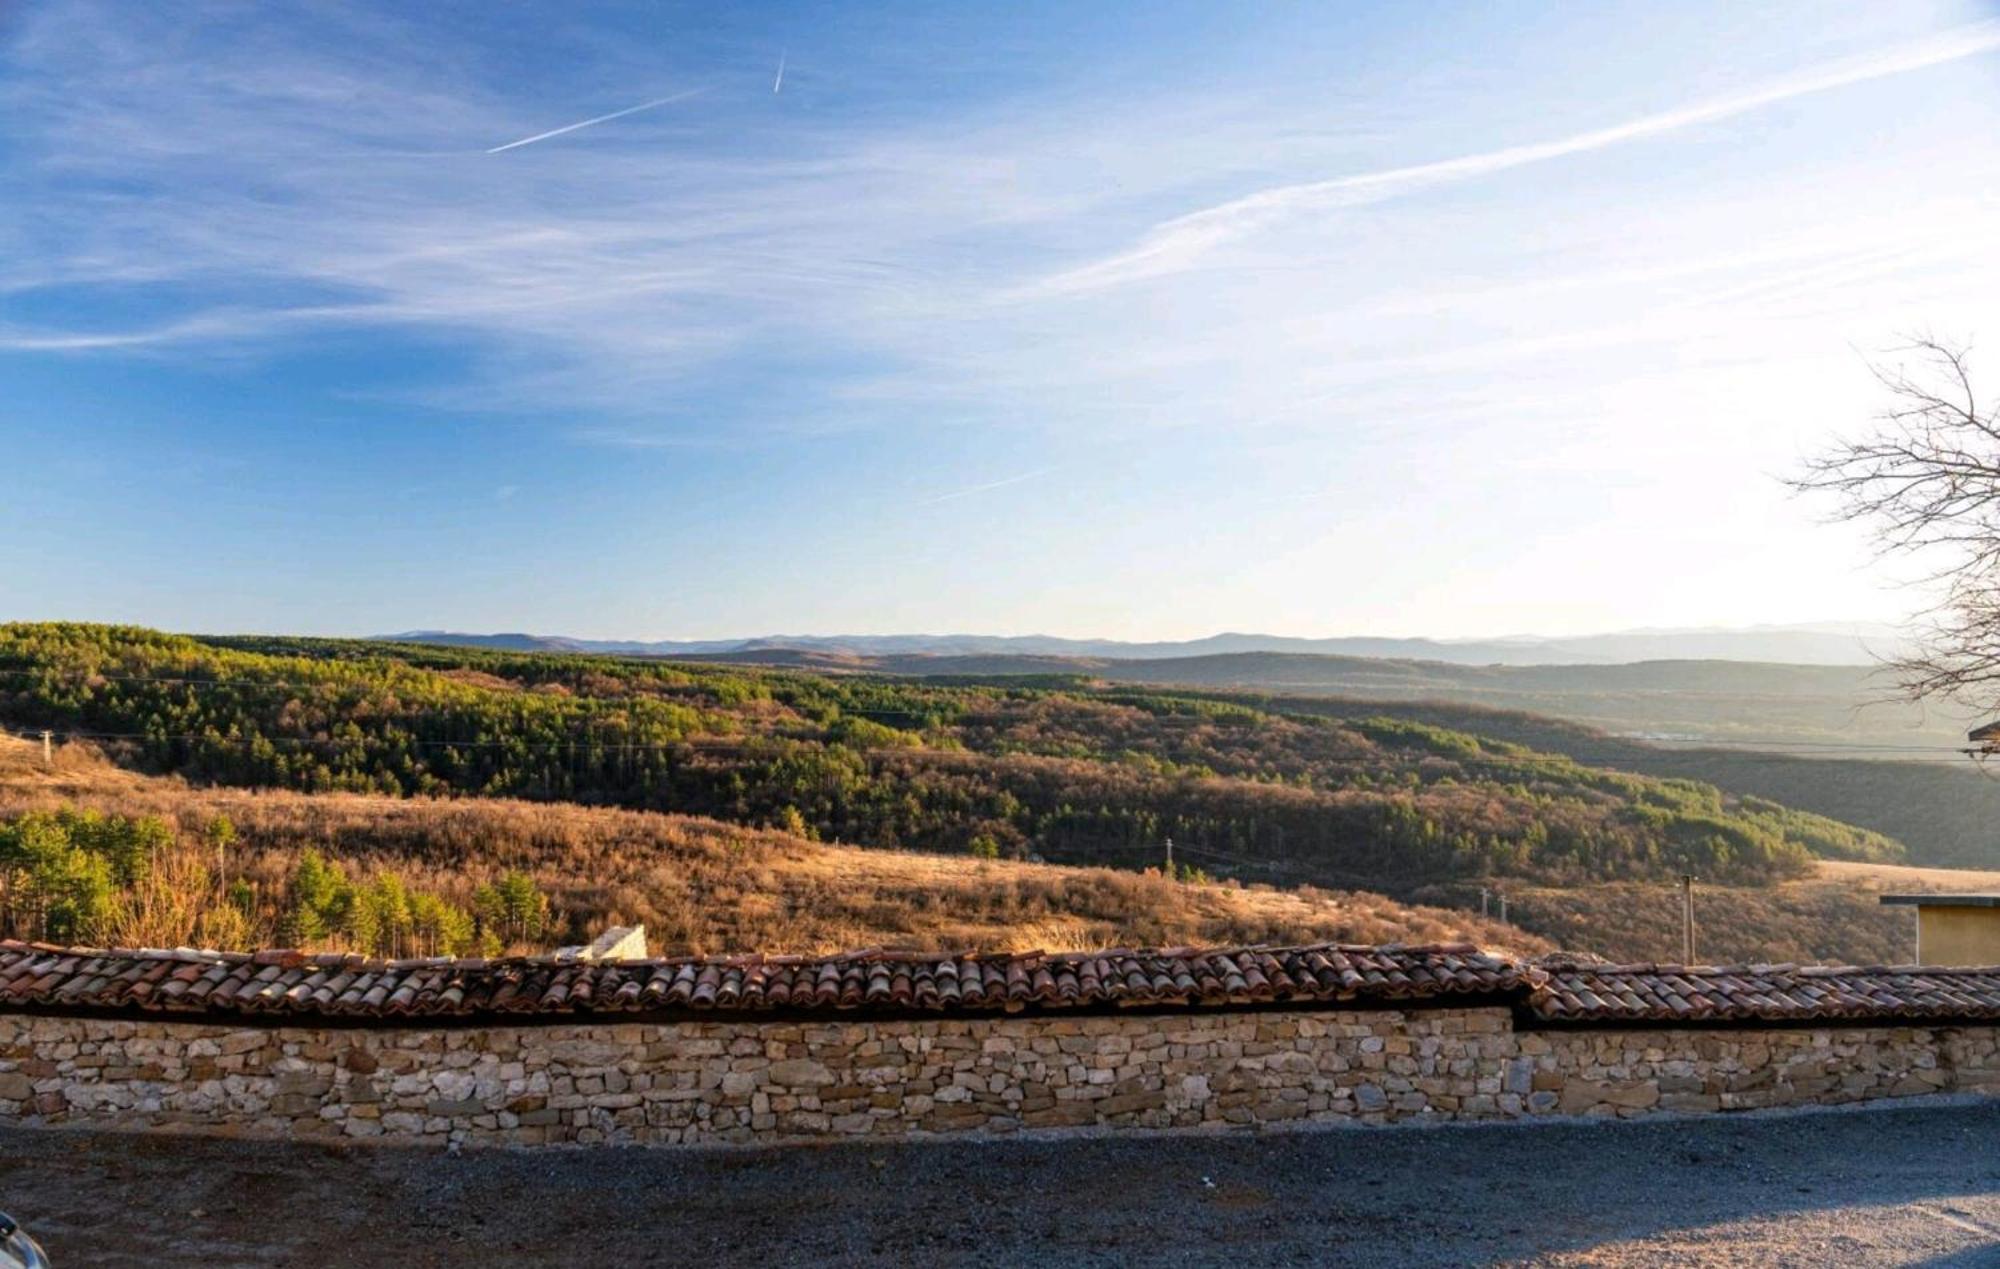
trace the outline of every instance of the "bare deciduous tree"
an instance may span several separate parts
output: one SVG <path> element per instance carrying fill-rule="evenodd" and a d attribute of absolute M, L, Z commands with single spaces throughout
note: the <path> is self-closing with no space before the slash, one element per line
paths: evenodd
<path fill-rule="evenodd" d="M 1973 386 L 1966 349 L 1928 338 L 1915 341 L 1896 364 L 1873 367 L 1890 400 L 1868 434 L 1838 444 L 1790 482 L 1796 490 L 1837 495 L 1840 519 L 1870 524 L 1884 553 L 1920 556 L 1930 568 L 1924 579 L 1941 589 L 1937 603 L 1920 619 L 1916 650 L 1890 663 L 1900 686 L 1911 698 L 1949 698 L 1987 710 L 2000 709 L 2000 411 L 1981 403 Z"/>

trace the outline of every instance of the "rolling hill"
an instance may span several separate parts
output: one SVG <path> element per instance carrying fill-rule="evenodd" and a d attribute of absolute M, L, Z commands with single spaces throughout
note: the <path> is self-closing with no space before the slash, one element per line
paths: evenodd
<path fill-rule="evenodd" d="M 96 941 L 127 944 L 299 943 L 283 918 L 305 852 L 313 851 L 366 885 L 394 876 L 403 887 L 469 907 L 477 890 L 516 870 L 532 878 L 551 904 L 547 928 L 518 951 L 583 940 L 611 923 L 644 922 L 658 952 L 822 953 L 869 946 L 1007 950 L 1342 940 L 1368 943 L 1460 940 L 1530 956 L 1557 947 L 1620 961 L 1672 961 L 1679 955 L 1679 891 L 1669 882 L 1619 882 L 1570 887 L 1506 884 L 1510 923 L 1479 916 L 1477 887 L 1439 889 L 1426 904 L 1363 891 L 1167 879 L 1158 873 L 845 847 L 693 817 L 511 799 L 394 797 L 204 786 L 115 767 L 88 741 L 60 746 L 53 769 L 44 769 L 39 745 L 0 735 L 0 832 L 25 814 L 68 808 L 107 816 L 154 817 L 172 826 L 163 872 L 198 889 L 106 929 Z M 1881 891 L 1989 886 L 1997 875 L 1829 861 L 1795 880 L 1757 887 L 1701 887 L 1698 897 L 1704 958 L 1719 961 L 1895 962 L 1908 956 L 1908 913 L 1876 905 Z M 226 872 L 248 892 L 251 915 L 231 941 L 208 938 L 197 908 L 236 902 L 203 866 L 218 817 L 235 829 Z M 312 946 L 355 947 L 346 932 L 332 928 L 305 942 Z"/>
<path fill-rule="evenodd" d="M 342 891 L 473 914 L 511 877 L 547 896 L 551 942 L 618 920 L 643 920 L 673 949 L 815 949 L 877 943 L 996 946 L 1470 936 L 1532 948 L 1555 945 L 1624 959 L 1671 958 L 1678 946 L 1677 873 L 1699 874 L 1703 955 L 1719 959 L 1893 960 L 1903 953 L 1908 924 L 1873 902 L 1882 881 L 1824 871 L 1831 857 L 1876 867 L 1906 858 L 1899 841 L 1742 789 L 1612 767 L 1702 760 L 1704 751 L 1661 748 L 1553 719 L 1476 707 L 1134 684 L 1075 676 L 887 677 L 873 672 L 282 638 L 201 639 L 101 626 L 0 626 L 0 720 L 17 730 L 52 727 L 89 774 L 17 772 L 0 783 L 0 816 L 66 805 L 171 821 L 185 847 L 226 817 L 244 843 L 231 863 L 244 930 L 292 933 L 305 851 L 319 851 Z M 1511 925 L 1480 920 L 1480 887 L 1507 898 Z M 1964 776 L 1932 764 L 1870 763 L 1869 772 Z M 445 937 L 436 915 L 409 935 L 420 949 Z M 1170 836 L 1178 866 L 1172 879 L 1159 871 Z M 149 900 L 159 920 L 180 909 Z"/>
<path fill-rule="evenodd" d="M 1087 657 L 968 655 L 874 655 L 772 648 L 688 656 L 686 660 L 834 673 L 872 673 L 932 678 L 1009 679 L 1051 686 L 1091 681 L 1185 687 L 1241 688 L 1280 697 L 1335 696 L 1347 701 L 1434 701 L 1542 714 L 1665 745 L 1724 743 L 1805 754 L 1854 751 L 1869 759 L 1954 762 L 1976 715 L 1958 709 L 1915 705 L 1899 700 L 1876 667 L 1778 664 L 1720 660 L 1647 661 L 1613 665 L 1456 665 L 1443 662 L 1261 652 L 1142 660 Z"/>
<path fill-rule="evenodd" d="M 1882 701 L 1874 672 L 1850 668 L 1719 662 L 1660 662 L 1622 666 L 1468 667 L 1331 657 L 1251 654 L 1144 662 L 1022 657 L 858 657 L 776 650 L 701 659 L 835 674 L 880 673 L 1052 688 L 1127 683 L 1181 690 L 1256 707 L 1351 717 L 1372 713 L 1510 742 L 1591 766 L 1710 784 L 1735 794 L 1763 798 L 1873 830 L 1904 843 L 1918 862 L 1977 868 L 2000 863 L 2000 782 L 1964 757 L 1964 733 L 1974 714 Z"/>
<path fill-rule="evenodd" d="M 1005 686 L 327 640 L 193 639 L 122 627 L 0 626 L 0 720 L 99 738 L 132 764 L 208 782 L 327 791 L 527 797 L 676 811 L 853 844 L 1139 868 L 1160 863 L 1171 838 L 1183 862 L 1223 876 L 1404 892 L 1479 876 L 1530 879 L 1546 884 L 1666 878 L 1690 870 L 1717 881 L 1753 884 L 1805 874 L 1814 857 L 1901 859 L 1901 845 L 1874 833 L 1702 784 L 1617 773 L 1494 739 L 1374 714 L 1335 716 L 1149 689 Z"/>
<path fill-rule="evenodd" d="M 1521 712 L 1424 701 L 1290 700 L 1287 708 L 1343 715 L 1365 708 L 1408 721 L 1466 731 L 1573 758 L 1581 763 L 1670 779 L 1698 780 L 1743 795 L 1768 799 L 1879 832 L 1904 844 L 1913 862 L 1952 868 L 2000 867 L 2000 781 L 1962 756 L 1950 763 L 1805 756 L 1760 750 L 1660 745 L 1616 735 L 1578 723 Z"/>
<path fill-rule="evenodd" d="M 1586 636 L 1461 639 L 1358 637 L 1314 638 L 1228 632 L 1193 640 L 1143 642 L 1046 636 L 938 635 L 781 635 L 715 640 L 599 640 L 520 633 L 477 634 L 419 629 L 379 638 L 392 642 L 417 642 L 498 650 L 679 657 L 693 655 L 791 651 L 840 657 L 961 656 L 1092 658 L 1127 660 L 1175 659 L 1249 653 L 1317 654 L 1341 657 L 1416 660 L 1468 665 L 1554 665 L 1710 659 L 1826 665 L 1866 666 L 1901 649 L 1904 639 L 1892 628 L 1860 623 L 1826 623 L 1817 625 L 1636 630 Z"/>
<path fill-rule="evenodd" d="M 516 870 L 532 878 L 551 904 L 547 929 L 528 948 L 585 940 L 609 924 L 644 922 L 657 952 L 681 953 L 821 953 L 867 947 L 1010 950 L 1341 940 L 1363 942 L 1469 940 L 1530 954 L 1552 946 L 1535 935 L 1468 913 L 1408 904 L 1370 893 L 1172 882 L 1161 875 L 836 846 L 699 818 L 504 799 L 431 799 L 203 787 L 117 768 L 86 743 L 63 746 L 53 769 L 43 768 L 39 745 L 0 735 L 0 826 L 31 812 L 69 808 L 108 816 L 153 817 L 170 825 L 178 846 L 160 847 L 160 870 L 181 880 L 173 902 L 155 901 L 96 934 L 100 942 L 173 946 L 203 942 L 196 907 L 241 902 L 252 915 L 233 942 L 245 946 L 294 941 L 283 920 L 304 852 L 314 851 L 364 884 L 391 875 L 405 888 L 469 907 L 476 889 Z M 247 898 L 230 899 L 220 879 L 201 870 L 210 859 L 209 830 L 221 816 L 235 828 L 226 868 Z M 309 941 L 320 946 L 354 946 L 346 931 L 331 928 Z M 413 941 L 404 951 L 433 950 Z"/>

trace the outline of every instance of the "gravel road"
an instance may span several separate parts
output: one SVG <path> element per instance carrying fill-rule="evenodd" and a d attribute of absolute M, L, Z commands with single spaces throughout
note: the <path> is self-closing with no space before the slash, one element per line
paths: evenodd
<path fill-rule="evenodd" d="M 64 1131 L 0 1130 L 0 1203 L 42 1236 L 58 1269 L 176 1266 L 511 1266 L 860 1264 L 1477 1265 L 2000 1265 L 2000 1103 L 1932 1103 L 1855 1111 L 1674 1121 L 1473 1126 L 1233 1136 L 1005 1140 L 728 1151 L 617 1150 L 439 1154 Z"/>

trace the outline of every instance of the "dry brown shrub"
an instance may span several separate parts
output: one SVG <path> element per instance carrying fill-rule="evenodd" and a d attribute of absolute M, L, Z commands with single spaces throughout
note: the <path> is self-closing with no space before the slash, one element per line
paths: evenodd
<path fill-rule="evenodd" d="M 43 771 L 36 747 L 0 742 L 0 815 L 69 803 L 119 814 L 162 816 L 193 842 L 217 815 L 226 815 L 239 831 L 229 868 L 273 904 L 301 851 L 315 848 L 361 875 L 392 867 L 412 885 L 464 905 L 475 888 L 516 867 L 531 874 L 551 897 L 556 939 L 579 939 L 611 923 L 642 922 L 664 953 L 821 952 L 868 947 L 1008 950 L 1249 943 L 1474 941 L 1500 950 L 1534 953 L 1549 944 L 1516 928 L 1447 909 L 1406 905 L 1376 894 L 1175 883 L 1155 874 L 838 847 L 692 817 L 499 799 L 436 800 L 193 787 L 177 779 L 136 776 L 77 750 Z M 229 918 L 148 901 L 126 918 L 131 943 L 183 943 Z"/>
<path fill-rule="evenodd" d="M 1851 879 L 1825 877 L 1762 888 L 1697 887 L 1697 960 L 1704 963 L 1835 963 L 1869 965 L 1907 963 L 1914 955 L 1909 910 L 1880 906 L 1879 887 Z M 1652 883 L 1613 883 L 1566 889 L 1540 889 L 1512 892 L 1510 915 L 1522 925 L 1568 949 L 1586 951 L 1627 962 L 1677 963 L 1683 959 L 1682 899 L 1679 887 Z"/>

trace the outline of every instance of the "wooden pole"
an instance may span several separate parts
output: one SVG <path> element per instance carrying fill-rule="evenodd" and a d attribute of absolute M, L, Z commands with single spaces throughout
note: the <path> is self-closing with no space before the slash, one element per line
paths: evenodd
<path fill-rule="evenodd" d="M 1682 877 L 1683 899 L 1683 965 L 1692 966 L 1696 961 L 1696 946 L 1693 892 L 1694 875 L 1684 873 Z"/>

